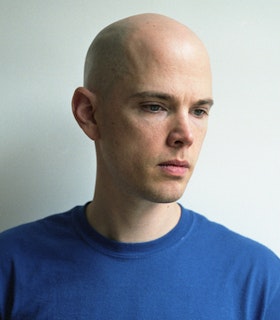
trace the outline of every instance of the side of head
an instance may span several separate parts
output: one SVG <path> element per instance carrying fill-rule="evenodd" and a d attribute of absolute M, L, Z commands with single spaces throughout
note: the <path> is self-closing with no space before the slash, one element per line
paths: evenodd
<path fill-rule="evenodd" d="M 97 92 L 103 96 L 109 91 L 112 84 L 126 72 L 125 51 L 125 40 L 129 31 L 129 27 L 120 23 L 115 23 L 105 28 L 95 37 L 88 50 L 86 57 L 84 69 L 84 87 L 93 92 Z"/>

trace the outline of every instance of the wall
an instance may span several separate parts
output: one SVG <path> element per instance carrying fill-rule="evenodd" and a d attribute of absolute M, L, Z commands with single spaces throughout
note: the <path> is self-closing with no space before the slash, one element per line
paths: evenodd
<path fill-rule="evenodd" d="M 166 14 L 188 25 L 198 34 L 208 47 L 212 60 L 215 104 L 211 115 L 209 132 L 196 170 L 181 203 L 204 214 L 210 219 L 223 223 L 232 229 L 267 245 L 280 255 L 280 168 L 280 129 L 279 125 L 280 111 L 279 105 L 280 97 L 280 36 L 280 2 L 276 0 L 216 0 L 138 1 L 126 0 L 42 1 L 36 0 L 23 1 L 0 1 L 1 62 L 0 83 L 1 87 L 0 148 L 0 224 L 2 230 L 15 225 L 68 209 L 77 204 L 82 204 L 91 199 L 93 193 L 95 169 L 94 148 L 75 122 L 71 114 L 70 103 L 74 89 L 82 83 L 82 73 L 85 54 L 91 40 L 102 27 L 125 16 L 143 12 L 156 12 Z"/>

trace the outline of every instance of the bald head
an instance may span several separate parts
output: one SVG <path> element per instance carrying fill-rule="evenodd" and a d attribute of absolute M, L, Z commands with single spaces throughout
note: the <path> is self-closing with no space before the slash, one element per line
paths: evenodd
<path fill-rule="evenodd" d="M 98 92 L 102 95 L 106 95 L 108 91 L 117 80 L 132 72 L 131 65 L 141 63 L 143 56 L 148 56 L 156 60 L 158 56 L 173 54 L 172 51 L 183 52 L 191 57 L 191 60 L 199 60 L 204 66 L 209 64 L 208 56 L 204 45 L 194 33 L 184 25 L 168 17 L 157 14 L 140 14 L 120 20 L 104 28 L 96 37 L 93 41 L 88 51 L 85 64 L 84 75 L 84 86 L 92 92 Z"/>

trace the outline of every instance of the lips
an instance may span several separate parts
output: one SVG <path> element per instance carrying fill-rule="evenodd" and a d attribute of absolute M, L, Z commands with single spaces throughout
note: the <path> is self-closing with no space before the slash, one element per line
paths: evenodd
<path fill-rule="evenodd" d="M 169 161 L 163 162 L 159 164 L 160 167 L 163 172 L 168 175 L 175 176 L 184 176 L 190 167 L 189 163 L 186 161 L 175 160 L 171 160 Z"/>
<path fill-rule="evenodd" d="M 171 161 L 167 161 L 159 164 L 159 166 L 172 166 L 176 167 L 189 168 L 190 166 L 188 162 L 187 161 L 173 160 L 169 160 Z"/>

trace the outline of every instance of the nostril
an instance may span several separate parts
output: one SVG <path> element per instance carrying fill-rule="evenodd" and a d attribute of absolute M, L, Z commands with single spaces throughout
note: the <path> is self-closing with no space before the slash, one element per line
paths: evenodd
<path fill-rule="evenodd" d="M 183 143 L 183 141 L 177 140 L 173 143 L 177 145 L 182 145 Z"/>
<path fill-rule="evenodd" d="M 167 144 L 172 147 L 180 148 L 184 146 L 188 146 L 192 145 L 193 141 L 193 136 L 190 132 L 187 134 L 183 134 L 178 132 L 174 132 L 170 134 L 167 141 Z"/>

